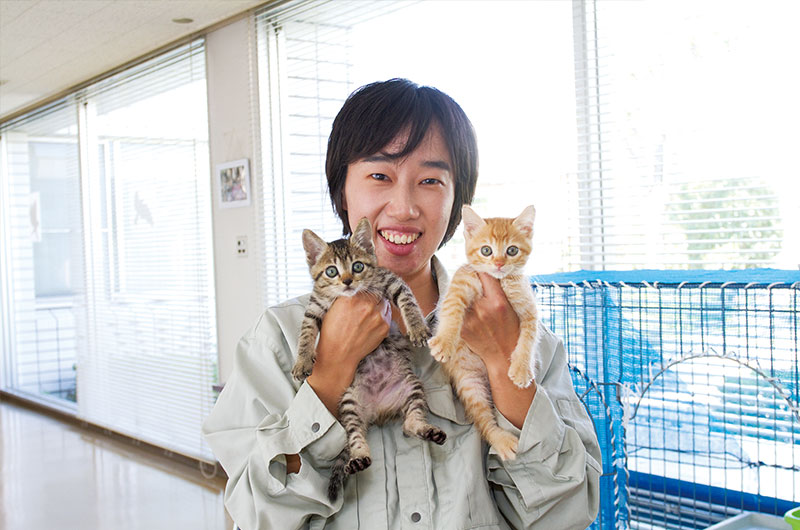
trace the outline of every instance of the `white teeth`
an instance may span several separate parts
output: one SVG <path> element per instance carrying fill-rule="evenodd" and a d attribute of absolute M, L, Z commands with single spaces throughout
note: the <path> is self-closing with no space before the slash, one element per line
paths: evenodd
<path fill-rule="evenodd" d="M 414 241 L 418 238 L 420 234 L 399 234 L 386 231 L 381 231 L 380 233 L 382 237 L 391 242 L 395 244 L 408 244 Z"/>

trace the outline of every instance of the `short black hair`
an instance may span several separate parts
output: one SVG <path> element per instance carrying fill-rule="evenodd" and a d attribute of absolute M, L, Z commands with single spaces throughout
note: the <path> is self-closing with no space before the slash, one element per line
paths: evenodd
<path fill-rule="evenodd" d="M 451 238 L 461 220 L 461 206 L 472 202 L 478 175 L 478 158 L 476 137 L 471 123 L 462 109 L 451 97 L 435 88 L 427 86 L 420 86 L 406 79 L 392 79 L 369 84 L 356 90 L 348 97 L 333 123 L 327 149 L 326 172 L 331 201 L 343 224 L 343 235 L 350 235 L 350 228 L 347 213 L 343 207 L 343 192 L 349 164 L 379 152 L 402 133 L 409 132 L 406 144 L 401 151 L 393 154 L 391 158 L 402 158 L 413 152 L 426 136 L 431 124 L 437 123 L 441 129 L 444 140 L 448 148 L 453 170 L 455 188 L 454 201 L 447 229 L 439 249 Z"/>

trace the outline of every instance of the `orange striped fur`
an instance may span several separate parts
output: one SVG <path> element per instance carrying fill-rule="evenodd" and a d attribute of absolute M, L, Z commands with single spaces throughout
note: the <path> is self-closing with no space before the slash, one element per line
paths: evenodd
<path fill-rule="evenodd" d="M 443 366 L 468 414 L 482 435 L 504 460 L 513 459 L 516 453 L 518 441 L 515 435 L 500 428 L 496 421 L 486 369 L 481 359 L 469 349 L 461 338 L 461 329 L 465 313 L 475 299 L 483 293 L 478 273 L 484 272 L 498 278 L 509 302 L 520 319 L 520 335 L 515 348 L 510 355 L 509 378 L 520 388 L 528 388 L 538 370 L 538 359 L 533 355 L 538 326 L 538 314 L 534 294 L 528 279 L 522 272 L 531 252 L 535 208 L 529 205 L 517 218 L 481 218 L 468 206 L 464 206 L 462 211 L 465 229 L 467 263 L 458 269 L 441 301 L 438 316 L 438 327 L 435 335 L 429 342 L 431 353 Z"/>

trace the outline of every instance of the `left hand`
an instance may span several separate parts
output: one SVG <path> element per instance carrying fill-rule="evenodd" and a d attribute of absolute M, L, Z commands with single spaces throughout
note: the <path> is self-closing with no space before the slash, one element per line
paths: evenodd
<path fill-rule="evenodd" d="M 461 336 L 473 352 L 480 356 L 489 371 L 497 370 L 505 374 L 509 366 L 509 356 L 516 346 L 519 335 L 519 318 L 507 299 L 499 280 L 485 273 L 479 273 L 483 294 L 475 299 L 466 313 L 464 318 Z"/>

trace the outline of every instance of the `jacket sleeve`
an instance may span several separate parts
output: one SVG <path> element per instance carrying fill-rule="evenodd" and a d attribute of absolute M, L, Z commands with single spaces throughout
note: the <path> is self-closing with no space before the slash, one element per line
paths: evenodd
<path fill-rule="evenodd" d="M 542 325 L 536 353 L 542 356 L 542 366 L 546 367 L 521 430 L 516 428 L 497 411 L 499 425 L 519 436 L 518 456 L 512 461 L 503 462 L 490 448 L 488 460 L 489 481 L 493 485 L 497 507 L 514 528 L 546 529 L 585 529 L 595 520 L 599 509 L 599 481 L 602 459 L 592 421 L 575 393 L 569 372 L 563 343 Z"/>
<path fill-rule="evenodd" d="M 225 505 L 236 524 L 243 530 L 271 528 L 290 529 L 303 527 L 315 516 L 326 518 L 341 509 L 342 497 L 332 504 L 327 497 L 327 485 L 332 462 L 344 446 L 346 438 L 344 430 L 319 399 L 311 387 L 304 383 L 298 388 L 290 373 L 293 358 L 279 327 L 267 312 L 241 340 L 236 349 L 233 371 L 203 427 L 205 437 L 229 478 L 225 493 Z M 301 470 L 295 474 L 287 474 L 285 457 L 289 454 L 300 454 Z"/>

